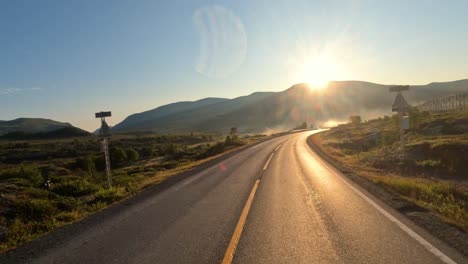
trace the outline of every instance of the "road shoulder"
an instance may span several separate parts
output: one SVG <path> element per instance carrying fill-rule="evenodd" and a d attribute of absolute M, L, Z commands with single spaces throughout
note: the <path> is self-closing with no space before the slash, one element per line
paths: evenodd
<path fill-rule="evenodd" d="M 340 163 L 327 154 L 314 139 L 318 134 L 315 134 L 308 137 L 307 142 L 310 148 L 326 162 L 336 169 L 342 175 L 356 185 L 367 192 L 379 203 L 391 209 L 389 211 L 401 220 L 410 225 L 417 233 L 431 241 L 430 242 L 435 244 L 445 252 L 464 263 L 468 254 L 468 235 L 458 228 L 442 221 L 438 218 L 417 205 L 409 201 L 404 199 L 399 195 L 383 188 L 370 181 L 353 170 Z"/>

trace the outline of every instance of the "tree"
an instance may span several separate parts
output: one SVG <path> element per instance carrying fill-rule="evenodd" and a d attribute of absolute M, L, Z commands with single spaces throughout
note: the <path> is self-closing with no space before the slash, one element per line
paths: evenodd
<path fill-rule="evenodd" d="M 360 124 L 362 121 L 361 116 L 357 115 L 353 115 L 349 117 L 349 119 L 350 123 L 355 124 Z"/>
<path fill-rule="evenodd" d="M 226 136 L 225 143 L 226 146 L 232 145 L 233 141 L 232 143 L 232 140 L 230 136 Z"/>
<path fill-rule="evenodd" d="M 295 127 L 294 130 L 303 129 L 307 129 L 307 124 L 308 123 L 304 122 L 303 123 Z"/>

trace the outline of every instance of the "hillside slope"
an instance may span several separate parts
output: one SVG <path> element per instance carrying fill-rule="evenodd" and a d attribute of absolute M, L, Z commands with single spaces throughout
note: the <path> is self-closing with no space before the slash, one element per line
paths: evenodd
<path fill-rule="evenodd" d="M 148 123 L 157 123 L 157 120 L 161 119 L 167 116 L 174 115 L 178 113 L 186 111 L 190 111 L 197 108 L 210 105 L 228 100 L 223 98 L 207 98 L 199 100 L 193 102 L 189 101 L 178 102 L 166 105 L 161 106 L 151 110 L 140 113 L 134 114 L 129 116 L 121 122 L 113 127 L 112 129 L 114 132 L 118 132 L 132 130 L 143 130 L 148 127 Z"/>
<path fill-rule="evenodd" d="M 49 132 L 63 128 L 68 128 L 73 127 L 71 124 L 67 123 L 60 122 L 49 119 L 37 118 L 20 118 L 9 121 L 0 121 L 0 135 L 6 134 L 12 132 L 36 133 L 45 132 Z"/>
<path fill-rule="evenodd" d="M 358 114 L 367 119 L 391 113 L 391 108 L 395 95 L 388 92 L 389 85 L 384 85 L 360 81 L 337 81 L 330 83 L 326 89 L 318 90 L 311 89 L 305 84 L 297 84 L 282 92 L 255 93 L 250 95 L 194 107 L 187 109 L 179 109 L 167 114 L 154 117 L 142 114 L 132 115 L 115 127 L 114 132 L 123 132 L 141 130 L 160 132 L 188 132 L 192 131 L 207 132 L 225 132 L 234 126 L 238 127 L 240 132 L 261 132 L 271 129 L 289 129 L 305 121 L 310 124 L 319 125 L 329 120 L 346 120 L 350 115 Z M 409 103 L 416 104 L 429 99 L 459 92 L 468 91 L 468 79 L 459 81 L 413 86 L 405 95 Z M 150 111 L 157 112 L 159 108 Z"/>
<path fill-rule="evenodd" d="M 209 130 L 209 127 L 200 129 L 196 129 L 197 124 L 214 119 L 218 116 L 228 113 L 255 103 L 274 94 L 272 93 L 255 93 L 248 96 L 244 96 L 233 99 L 220 99 L 199 105 L 192 104 L 189 109 L 180 110 L 175 110 L 170 113 L 158 116 L 154 118 L 149 118 L 142 113 L 133 115 L 127 118 L 113 128 L 113 132 L 144 131 L 167 132 L 189 132 L 195 129 L 199 131 L 205 131 Z M 158 112 L 163 106 L 149 111 Z M 184 102 L 187 103 L 196 103 L 201 101 L 201 100 L 193 102 Z"/>

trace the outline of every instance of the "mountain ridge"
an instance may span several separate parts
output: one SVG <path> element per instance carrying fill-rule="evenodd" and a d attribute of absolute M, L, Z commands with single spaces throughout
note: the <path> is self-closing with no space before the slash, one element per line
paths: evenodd
<path fill-rule="evenodd" d="M 19 140 L 42 139 L 55 139 L 64 138 L 79 137 L 91 135 L 90 133 L 74 126 L 69 123 L 56 121 L 51 119 L 41 118 L 19 118 L 7 121 L 3 120 L 0 120 L 0 140 Z"/>
<path fill-rule="evenodd" d="M 234 126 L 238 127 L 240 132 L 259 132 L 271 129 L 288 129 L 304 121 L 311 123 L 322 123 L 329 119 L 344 120 L 352 114 L 359 114 L 367 118 L 379 115 L 391 113 L 391 108 L 394 98 L 394 94 L 389 93 L 388 87 L 392 86 L 369 82 L 353 80 L 354 81 L 331 81 L 326 89 L 320 90 L 310 89 L 306 83 L 295 84 L 283 91 L 277 92 L 257 92 L 252 94 L 231 99 L 227 99 L 208 105 L 193 108 L 188 111 L 179 111 L 173 114 L 169 114 L 157 119 L 150 119 L 140 123 L 140 126 L 122 125 L 125 120 L 118 124 L 114 132 L 149 131 L 162 133 L 181 132 L 223 132 L 228 131 L 230 127 Z M 468 79 L 456 80 L 457 81 L 431 83 L 424 85 L 412 85 L 409 92 L 405 92 L 405 96 L 410 103 L 416 104 L 429 99 L 454 93 L 468 91 Z M 148 111 L 155 111 L 162 106 Z M 137 119 L 139 115 L 131 115 Z"/>
<path fill-rule="evenodd" d="M 355 80 L 348 81 L 330 81 L 326 89 L 318 90 L 312 89 L 305 83 L 294 84 L 285 90 L 276 92 L 254 92 L 250 94 L 230 99 L 217 97 L 208 97 L 193 101 L 181 101 L 159 106 L 149 110 L 127 116 L 124 120 L 112 127 L 113 133 L 149 132 L 166 133 L 210 132 L 225 133 L 232 127 L 238 127 L 239 131 L 244 133 L 253 132 L 261 132 L 278 129 L 287 130 L 305 121 L 316 126 L 329 120 L 346 120 L 351 114 L 359 114 L 365 119 L 391 114 L 391 108 L 395 95 L 390 93 L 387 85 Z M 423 85 L 411 85 L 409 90 L 403 94 L 409 103 L 415 105 L 430 99 L 460 92 L 468 92 L 468 79 L 462 79 L 448 82 L 433 82 Z M 12 132 L 20 132 L 29 134 L 50 132 L 61 128 L 74 127 L 70 123 L 57 121 L 45 118 L 27 118 L 23 117 L 6 121 L 0 119 L 0 136 Z M 79 134 L 78 130 L 71 134 Z"/>

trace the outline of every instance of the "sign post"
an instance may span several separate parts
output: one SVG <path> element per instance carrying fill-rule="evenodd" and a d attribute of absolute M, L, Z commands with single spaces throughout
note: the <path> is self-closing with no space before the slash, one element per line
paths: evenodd
<path fill-rule="evenodd" d="M 403 96 L 402 91 L 409 91 L 409 85 L 402 85 L 398 86 L 393 86 L 389 87 L 389 91 L 398 93 L 392 106 L 392 112 L 397 112 L 399 120 L 400 126 L 400 144 L 401 154 L 403 155 L 405 147 L 404 134 L 404 129 L 409 129 L 409 118 L 408 113 L 410 109 L 410 105 L 407 102 Z"/>
<path fill-rule="evenodd" d="M 110 133 L 110 129 L 105 120 L 105 117 L 109 117 L 111 116 L 111 112 L 109 111 L 107 112 L 101 112 L 95 113 L 95 117 L 101 119 L 101 128 L 100 128 L 98 136 L 102 139 L 101 144 L 101 149 L 104 153 L 106 166 L 106 172 L 108 183 L 108 187 L 111 188 L 112 186 L 112 179 L 110 161 L 108 145 L 108 139 L 109 139 L 111 135 Z"/>

